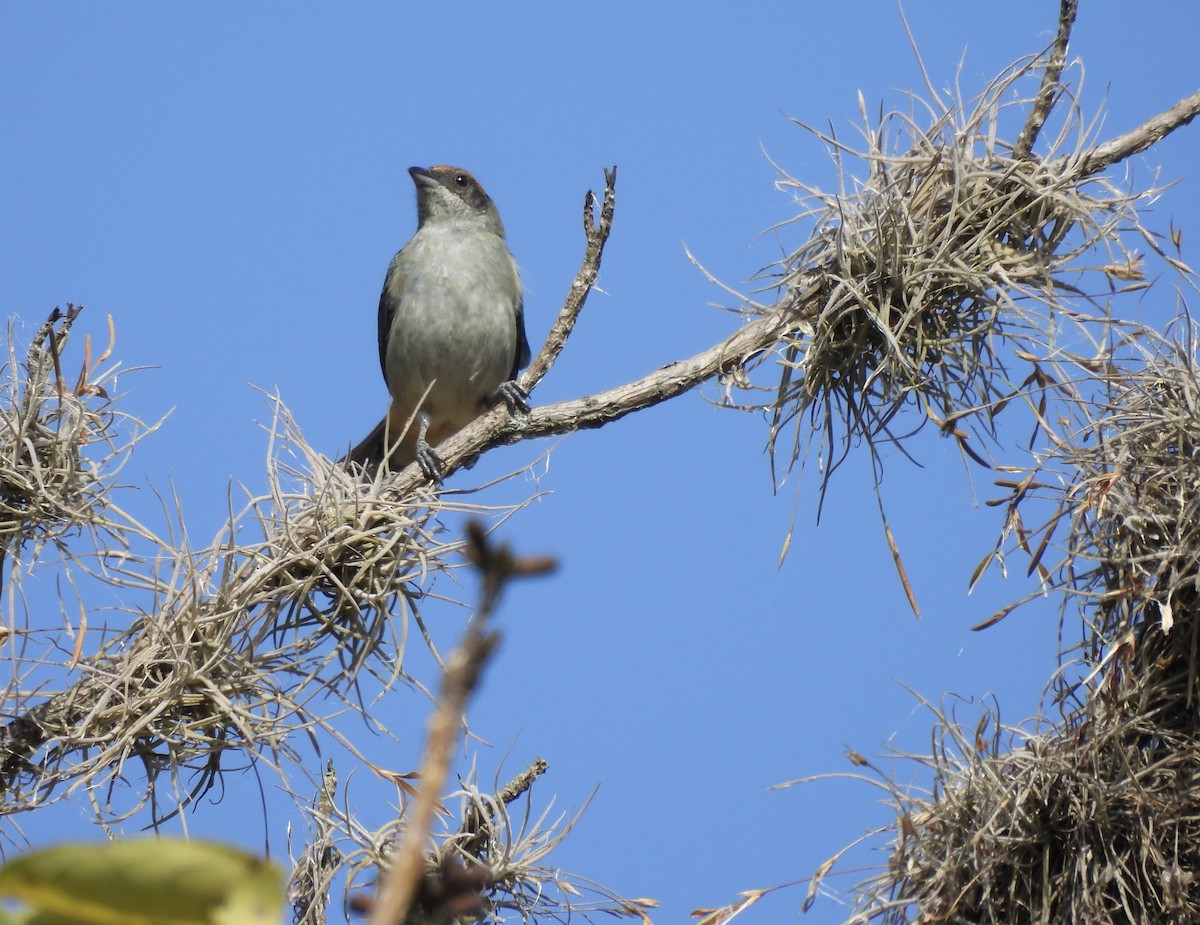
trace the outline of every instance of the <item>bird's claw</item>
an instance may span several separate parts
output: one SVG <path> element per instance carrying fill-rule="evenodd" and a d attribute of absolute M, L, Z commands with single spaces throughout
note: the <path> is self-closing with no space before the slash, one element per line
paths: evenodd
<path fill-rule="evenodd" d="M 436 484 L 441 484 L 444 476 L 444 466 L 440 458 L 432 447 L 422 439 L 415 448 L 416 459 L 423 473 L 428 479 Z"/>
<path fill-rule="evenodd" d="M 511 413 L 521 412 L 526 414 L 530 413 L 529 394 L 514 380 L 510 380 L 500 384 L 497 388 L 492 397 L 493 404 L 501 401 L 505 403 Z"/>

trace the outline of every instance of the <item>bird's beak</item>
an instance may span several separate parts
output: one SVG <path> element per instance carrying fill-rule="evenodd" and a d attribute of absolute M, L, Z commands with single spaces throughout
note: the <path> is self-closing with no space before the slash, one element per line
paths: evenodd
<path fill-rule="evenodd" d="M 429 187 L 438 186 L 437 182 L 426 168 L 418 167 L 414 166 L 409 168 L 410 175 L 418 187 L 424 186 Z"/>

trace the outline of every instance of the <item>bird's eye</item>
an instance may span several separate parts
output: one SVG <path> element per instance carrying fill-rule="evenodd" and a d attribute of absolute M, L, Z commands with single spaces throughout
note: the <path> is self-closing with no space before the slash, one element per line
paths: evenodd
<path fill-rule="evenodd" d="M 455 175 L 454 182 L 461 187 L 466 187 L 469 183 L 469 178 L 464 174 L 460 173 Z"/>

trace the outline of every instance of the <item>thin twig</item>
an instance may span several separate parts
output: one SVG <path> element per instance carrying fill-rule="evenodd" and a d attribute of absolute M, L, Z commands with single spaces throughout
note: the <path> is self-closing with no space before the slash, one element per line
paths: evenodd
<path fill-rule="evenodd" d="M 419 777 L 421 784 L 409 814 L 402 841 L 382 882 L 370 916 L 370 925 L 396 925 L 407 922 L 418 903 L 423 881 L 429 868 L 428 847 L 438 804 L 446 785 L 465 707 L 479 680 L 481 670 L 499 642 L 499 633 L 487 628 L 504 586 L 512 577 L 542 574 L 554 569 L 554 561 L 545 557 L 515 558 L 506 545 L 492 545 L 479 521 L 469 521 L 467 555 L 481 574 L 481 603 L 460 646 L 447 658 L 441 695 L 429 725 L 425 755 Z"/>
<path fill-rule="evenodd" d="M 1039 90 L 1024 126 L 1014 146 L 1013 156 L 1019 160 L 1028 157 L 1062 89 L 1061 79 L 1071 32 L 1078 11 L 1078 0 L 1061 0 L 1058 31 L 1048 56 Z"/>
<path fill-rule="evenodd" d="M 496 804 L 488 802 L 483 804 L 472 804 L 468 809 L 459 830 L 459 835 L 463 837 L 462 849 L 467 855 L 478 856 L 483 846 L 488 843 L 497 812 Z M 548 764 L 544 758 L 538 756 L 531 765 L 509 782 L 494 795 L 499 805 L 506 806 L 512 803 L 529 790 L 535 781 L 548 770 Z"/>
<path fill-rule="evenodd" d="M 520 384 L 528 391 L 532 391 L 556 361 L 572 331 L 589 294 L 597 279 L 606 242 L 611 231 L 615 205 L 616 165 L 604 171 L 605 189 L 598 224 L 595 215 L 595 197 L 591 189 L 586 193 L 583 210 L 583 225 L 587 243 L 584 258 L 558 316 L 543 347 L 524 374 Z"/>
<path fill-rule="evenodd" d="M 410 810 L 404 836 L 382 881 L 377 899 L 371 910 L 369 925 L 398 925 L 407 921 L 417 899 L 427 868 L 427 848 L 440 796 L 445 787 L 460 729 L 459 724 L 468 700 L 478 681 L 482 668 L 499 642 L 498 632 L 485 629 L 485 613 L 481 610 L 460 645 L 447 660 L 439 702 L 429 724 L 425 754 L 420 773 L 420 788 Z"/>

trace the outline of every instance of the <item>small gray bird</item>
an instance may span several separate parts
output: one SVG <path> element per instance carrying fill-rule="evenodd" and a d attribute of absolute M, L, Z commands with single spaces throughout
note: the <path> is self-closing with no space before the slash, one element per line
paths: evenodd
<path fill-rule="evenodd" d="M 379 305 L 378 322 L 380 362 L 393 402 L 383 421 L 346 458 L 372 472 L 383 463 L 396 470 L 416 459 L 429 480 L 441 481 L 444 468 L 433 447 L 472 421 L 490 404 L 503 400 L 511 410 L 529 411 L 527 394 L 513 380 L 531 358 L 524 326 L 522 289 L 517 265 L 506 245 L 503 226 L 496 206 L 470 172 L 451 166 L 408 169 L 417 190 L 418 228 L 411 240 L 395 255 L 387 271 Z"/>

